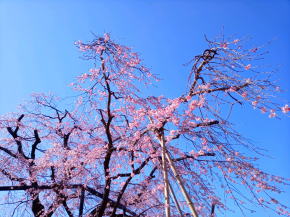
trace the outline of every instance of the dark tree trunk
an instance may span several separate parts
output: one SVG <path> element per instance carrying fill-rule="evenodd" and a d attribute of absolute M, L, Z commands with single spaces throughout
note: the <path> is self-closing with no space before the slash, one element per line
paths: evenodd
<path fill-rule="evenodd" d="M 41 203 L 38 196 L 33 200 L 32 205 L 32 211 L 35 217 L 42 217 L 45 211 L 45 209 L 43 205 Z"/>

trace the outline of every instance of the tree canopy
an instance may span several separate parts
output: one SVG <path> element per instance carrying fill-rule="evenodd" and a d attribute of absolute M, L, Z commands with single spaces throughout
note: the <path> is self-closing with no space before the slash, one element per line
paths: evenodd
<path fill-rule="evenodd" d="M 249 209 L 248 204 L 254 203 L 283 215 L 290 216 L 288 207 L 277 200 L 274 195 L 281 192 L 281 185 L 289 185 L 289 179 L 269 174 L 257 167 L 255 163 L 262 153 L 236 130 L 231 122 L 231 111 L 239 105 L 258 110 L 273 118 L 290 111 L 289 106 L 278 103 L 274 96 L 281 90 L 271 79 L 271 72 L 261 70 L 254 64 L 263 57 L 264 52 L 262 47 L 243 47 L 243 41 L 238 39 L 226 40 L 222 37 L 211 41 L 207 39 L 208 47 L 191 61 L 192 68 L 188 74 L 187 91 L 175 98 L 164 96 L 144 96 L 141 91 L 156 84 L 159 78 L 144 65 L 138 54 L 128 47 L 119 44 L 113 41 L 108 33 L 88 43 L 77 41 L 76 45 L 83 54 L 84 59 L 92 62 L 92 67 L 89 71 L 78 76 L 71 85 L 77 94 L 66 103 L 58 97 L 50 94 L 34 94 L 32 100 L 22 106 L 18 113 L 3 115 L 0 119 L 0 177 L 1 183 L 0 190 L 7 192 L 6 201 L 16 212 L 20 210 L 39 216 L 112 216 L 221 216 L 225 210 L 233 210 L 233 204 L 242 211 Z M 234 203 L 230 205 L 225 202 L 223 195 L 231 199 Z"/>

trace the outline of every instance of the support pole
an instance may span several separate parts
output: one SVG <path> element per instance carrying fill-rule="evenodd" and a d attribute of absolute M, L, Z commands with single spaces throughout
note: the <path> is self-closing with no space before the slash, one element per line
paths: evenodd
<path fill-rule="evenodd" d="M 193 216 L 194 217 L 198 217 L 198 215 L 190 198 L 189 195 L 186 190 L 181 178 L 176 169 L 174 163 L 171 158 L 165 146 L 164 145 L 165 150 L 165 154 L 168 161 L 170 167 L 173 172 L 174 175 L 180 188 L 183 195 L 191 212 Z"/>
<path fill-rule="evenodd" d="M 164 190 L 165 208 L 165 215 L 166 217 L 170 217 L 170 203 L 169 190 L 169 186 L 168 175 L 167 168 L 166 151 L 164 135 L 164 133 L 162 130 L 162 132 L 159 139 L 160 139 L 160 144 L 162 148 L 162 166 L 164 182 Z"/>
<path fill-rule="evenodd" d="M 183 214 L 178 202 L 178 201 L 172 187 L 169 181 L 170 192 L 176 205 L 176 206 L 181 217 L 183 217 Z"/>

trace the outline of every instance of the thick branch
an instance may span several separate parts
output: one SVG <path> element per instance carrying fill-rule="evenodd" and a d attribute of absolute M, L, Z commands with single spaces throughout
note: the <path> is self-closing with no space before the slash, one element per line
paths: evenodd
<path fill-rule="evenodd" d="M 21 141 L 18 140 L 18 136 L 17 134 L 18 128 L 17 128 L 14 130 L 13 131 L 11 127 L 7 127 L 7 130 L 12 137 L 13 137 L 15 142 L 16 142 L 18 149 L 18 153 L 22 155 L 25 159 L 30 159 L 24 154 Z"/>
<path fill-rule="evenodd" d="M 41 141 L 37 130 L 34 130 L 34 133 L 35 141 L 32 146 L 31 151 L 31 159 L 35 159 L 35 152 L 38 144 L 42 142 Z"/>
<path fill-rule="evenodd" d="M 105 183 L 103 199 L 100 206 L 98 210 L 98 217 L 102 217 L 106 208 L 108 201 L 110 190 L 111 180 L 109 177 L 109 166 L 112 153 L 113 141 L 110 129 L 110 125 L 112 121 L 114 116 L 111 113 L 111 108 L 112 92 L 109 85 L 108 78 L 105 73 L 105 69 L 104 60 L 101 54 L 102 70 L 104 75 L 106 86 L 107 92 L 108 90 L 107 109 L 107 113 L 108 119 L 106 123 L 104 125 L 108 142 L 108 147 L 107 151 L 103 165 L 105 176 Z"/>

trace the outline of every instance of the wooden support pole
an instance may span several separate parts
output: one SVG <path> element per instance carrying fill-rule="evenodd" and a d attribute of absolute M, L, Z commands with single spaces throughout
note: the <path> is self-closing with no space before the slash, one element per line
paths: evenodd
<path fill-rule="evenodd" d="M 170 192 L 176 205 L 176 206 L 181 217 L 183 217 L 183 214 L 177 199 L 172 187 L 169 181 L 169 184 Z"/>
<path fill-rule="evenodd" d="M 165 154 L 168 161 L 170 167 L 173 172 L 174 175 L 180 188 L 183 195 L 191 212 L 193 216 L 194 217 L 198 217 L 198 215 L 190 198 L 189 195 L 186 190 L 182 180 L 180 176 L 177 171 L 173 161 L 172 160 L 167 150 L 165 150 Z M 166 149 L 165 145 L 164 148 Z"/>
<path fill-rule="evenodd" d="M 160 144 L 162 148 L 162 167 L 164 182 L 164 190 L 165 208 L 165 215 L 166 217 L 170 217 L 170 203 L 169 190 L 169 186 L 168 175 L 167 168 L 166 151 L 164 135 L 164 133 L 163 130 L 160 136 Z"/>

